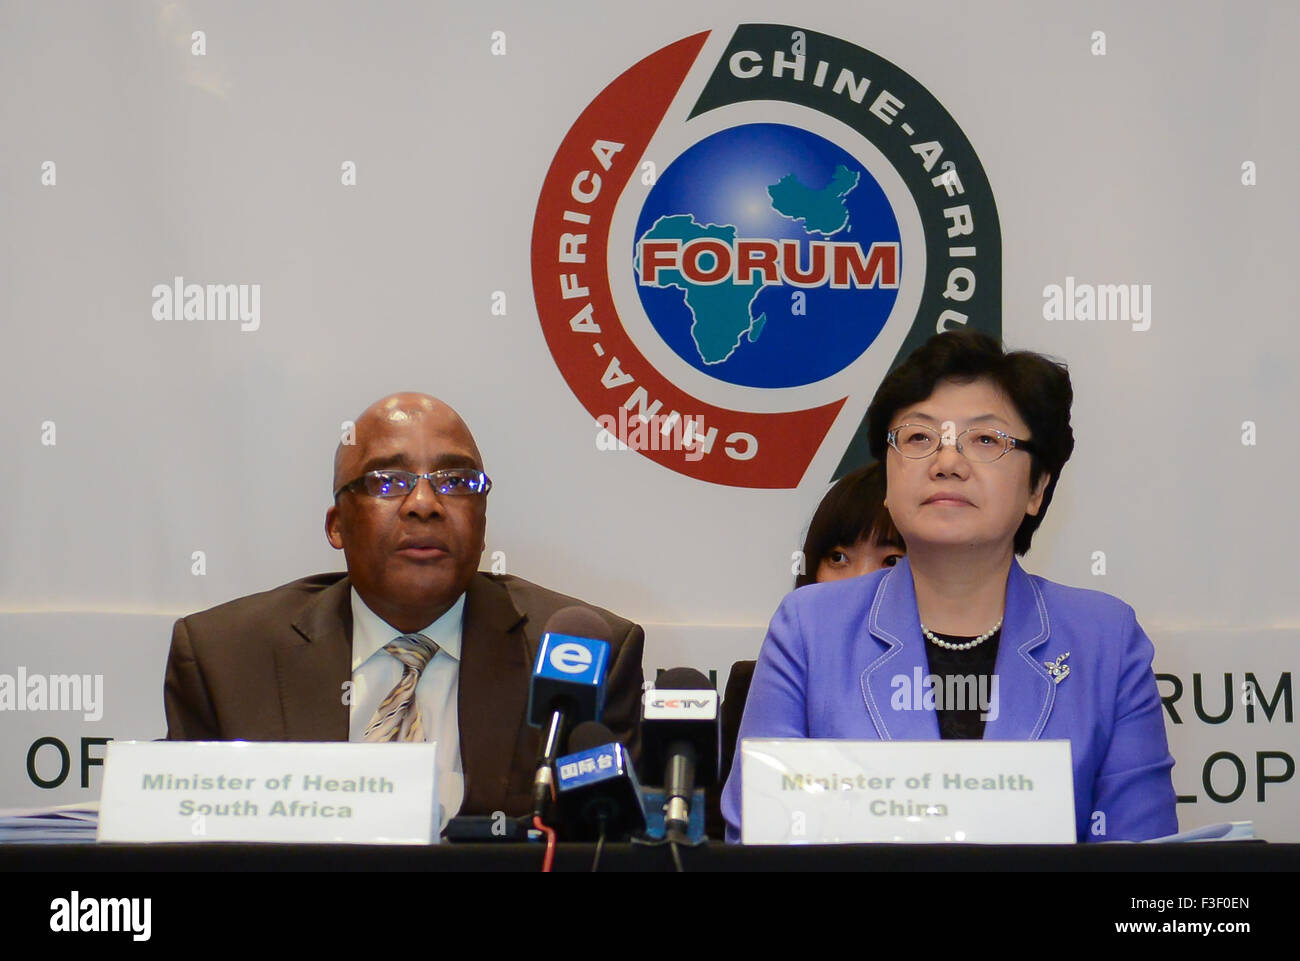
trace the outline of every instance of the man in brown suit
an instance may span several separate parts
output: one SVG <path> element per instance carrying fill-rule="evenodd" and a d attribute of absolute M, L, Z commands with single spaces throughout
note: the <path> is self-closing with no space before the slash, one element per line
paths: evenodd
<path fill-rule="evenodd" d="M 335 503 L 326 513 L 326 535 L 334 547 L 344 551 L 349 573 L 316 575 L 182 618 L 175 625 L 166 673 L 165 702 L 169 740 L 372 740 L 380 704 L 404 669 L 382 644 L 401 635 L 418 635 L 434 642 L 434 653 L 419 677 L 416 694 L 427 739 L 439 741 L 439 796 L 445 816 L 528 813 L 539 732 L 525 722 L 529 681 L 544 624 L 555 611 L 582 603 L 516 577 L 477 572 L 484 544 L 487 480 L 472 434 L 452 408 L 425 394 L 396 394 L 375 403 L 356 422 L 355 444 L 341 444 L 335 457 Z M 639 714 L 643 629 L 603 609 L 591 608 L 609 624 L 612 648 L 603 721 L 624 742 L 633 742 Z"/>

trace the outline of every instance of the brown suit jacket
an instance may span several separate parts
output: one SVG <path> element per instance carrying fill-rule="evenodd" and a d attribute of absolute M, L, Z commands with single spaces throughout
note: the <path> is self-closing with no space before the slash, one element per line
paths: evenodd
<path fill-rule="evenodd" d="M 164 697 L 169 740 L 344 741 L 349 737 L 349 708 L 343 699 L 344 684 L 351 679 L 351 583 L 346 574 L 334 573 L 311 576 L 177 620 L 167 663 Z M 571 605 L 591 606 L 513 576 L 479 573 L 467 590 L 458 685 L 458 725 L 466 793 L 460 814 L 521 816 L 531 810 L 531 787 L 540 732 L 527 724 L 526 713 L 530 678 L 544 624 L 555 611 Z M 642 680 L 643 628 L 604 609 L 592 608 L 610 624 L 613 638 L 603 722 L 635 752 Z"/>

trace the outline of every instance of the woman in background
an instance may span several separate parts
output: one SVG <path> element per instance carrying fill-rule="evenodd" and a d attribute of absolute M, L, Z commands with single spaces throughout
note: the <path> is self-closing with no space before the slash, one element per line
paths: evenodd
<path fill-rule="evenodd" d="M 884 485 L 879 464 L 874 463 L 846 474 L 824 496 L 812 518 L 802 551 L 803 571 L 795 579 L 794 587 L 855 577 L 886 567 L 893 567 L 905 552 L 903 541 L 884 506 Z"/>

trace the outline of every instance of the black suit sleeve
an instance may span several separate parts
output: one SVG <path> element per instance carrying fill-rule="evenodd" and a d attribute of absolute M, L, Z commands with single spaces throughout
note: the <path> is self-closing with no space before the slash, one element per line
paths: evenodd
<path fill-rule="evenodd" d="M 610 728 L 619 741 L 627 746 L 634 762 L 639 761 L 641 700 L 643 679 L 642 662 L 644 631 L 640 625 L 632 624 L 618 646 L 614 662 L 609 671 L 603 723 Z"/>
<path fill-rule="evenodd" d="M 193 651 L 185 619 L 181 618 L 175 623 L 166 669 L 164 696 L 168 740 L 213 740 L 221 738 L 217 722 L 198 661 Z"/>

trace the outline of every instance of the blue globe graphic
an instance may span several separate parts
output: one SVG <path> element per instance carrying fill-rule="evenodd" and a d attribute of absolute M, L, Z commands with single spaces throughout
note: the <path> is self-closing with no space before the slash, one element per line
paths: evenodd
<path fill-rule="evenodd" d="M 677 355 L 696 369 L 724 382 L 745 387 L 782 388 L 816 383 L 843 370 L 869 348 L 883 328 L 897 298 L 897 289 L 880 287 L 832 289 L 828 281 L 812 288 L 761 281 L 746 286 L 730 280 L 708 286 L 687 282 L 682 272 L 660 271 L 651 283 L 642 282 L 639 259 L 640 241 L 667 238 L 686 240 L 694 238 L 797 240 L 800 270 L 809 267 L 812 242 L 857 243 L 865 253 L 873 243 L 900 243 L 899 227 L 887 198 L 870 172 L 840 146 L 805 130 L 785 124 L 748 124 L 720 131 L 691 146 L 660 174 L 641 211 L 634 236 L 633 267 L 642 304 L 655 329 Z"/>

